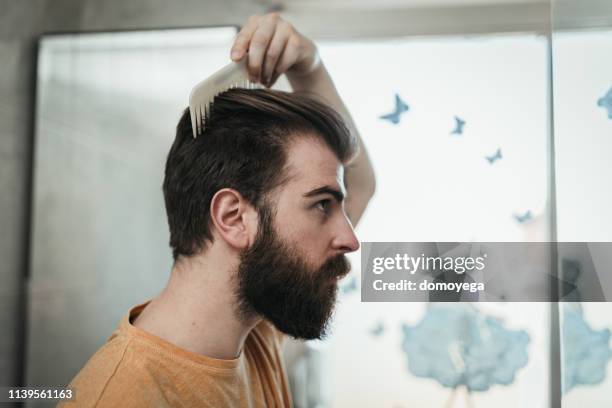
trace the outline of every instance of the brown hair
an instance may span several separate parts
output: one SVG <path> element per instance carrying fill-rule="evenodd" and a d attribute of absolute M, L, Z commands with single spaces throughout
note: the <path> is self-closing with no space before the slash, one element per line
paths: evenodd
<path fill-rule="evenodd" d="M 286 182 L 286 146 L 294 137 L 314 136 L 326 144 L 342 162 L 346 162 L 354 148 L 349 132 L 341 118 L 334 110 L 307 94 L 261 89 L 232 89 L 218 95 L 212 104 L 203 134 L 193 139 L 189 110 L 185 110 L 177 126 L 176 137 L 167 157 L 163 190 L 170 232 L 170 243 L 175 261 L 180 255 L 189 256 L 203 250 L 207 240 L 212 240 L 210 213 L 210 203 L 215 193 L 222 188 L 231 188 L 236 190 L 257 209 L 261 208 L 267 193 Z"/>

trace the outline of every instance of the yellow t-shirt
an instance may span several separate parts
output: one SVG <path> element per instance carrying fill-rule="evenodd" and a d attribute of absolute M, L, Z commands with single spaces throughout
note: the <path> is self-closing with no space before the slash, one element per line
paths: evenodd
<path fill-rule="evenodd" d="M 62 403 L 61 407 L 200 407 L 292 407 L 290 393 L 281 353 L 282 334 L 271 323 L 264 319 L 250 333 L 238 358 L 229 360 L 211 358 L 182 349 L 135 326 L 130 323 L 144 308 L 148 302 L 132 308 L 121 321 L 117 329 L 108 340 L 90 359 L 69 385 L 75 392 L 75 400 Z"/>

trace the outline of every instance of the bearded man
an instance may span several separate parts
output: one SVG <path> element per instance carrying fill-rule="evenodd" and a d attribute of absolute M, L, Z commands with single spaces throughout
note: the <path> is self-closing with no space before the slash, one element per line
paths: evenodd
<path fill-rule="evenodd" d="M 265 89 L 233 89 L 222 93 L 214 99 L 203 134 L 193 139 L 189 110 L 185 110 L 177 126 L 176 137 L 167 158 L 163 189 L 174 262 L 167 286 L 154 299 L 130 309 L 106 344 L 99 349 L 70 384 L 77 397 L 65 406 L 130 407 L 192 406 L 205 407 L 289 407 L 292 403 L 281 354 L 282 341 L 287 335 L 297 339 L 320 339 L 327 336 L 339 282 L 351 269 L 345 255 L 360 248 L 353 229 L 373 194 L 375 182 L 371 164 L 352 121 L 313 43 L 276 14 L 251 17 L 237 36 L 230 57 L 237 62 L 246 57 L 250 79 L 271 88 L 279 76 L 285 73 L 294 91 L 290 93 Z"/>

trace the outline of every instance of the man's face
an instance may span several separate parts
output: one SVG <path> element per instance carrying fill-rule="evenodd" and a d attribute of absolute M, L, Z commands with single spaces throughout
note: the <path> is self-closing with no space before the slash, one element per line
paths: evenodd
<path fill-rule="evenodd" d="M 293 337 L 303 339 L 323 338 L 326 334 L 337 296 L 338 280 L 349 272 L 350 266 L 344 254 L 358 249 L 359 245 L 344 211 L 343 166 L 328 147 L 312 138 L 301 138 L 288 147 L 288 167 L 290 179 L 274 197 L 275 204 L 268 203 L 259 210 L 259 227 L 255 241 L 251 247 L 242 254 L 238 274 L 237 294 L 240 312 L 245 315 L 256 313 L 271 321 L 279 330 Z"/>

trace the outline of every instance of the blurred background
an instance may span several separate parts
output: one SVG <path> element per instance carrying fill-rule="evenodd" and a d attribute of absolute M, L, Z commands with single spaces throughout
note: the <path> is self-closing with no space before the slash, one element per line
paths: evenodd
<path fill-rule="evenodd" d="M 3 0 L 0 18 L 0 345 L 0 385 L 64 386 L 108 337 L 128 308 L 155 295 L 168 279 L 171 261 L 161 187 L 165 157 L 172 141 L 175 126 L 193 85 L 226 63 L 234 34 L 249 15 L 275 10 L 315 41 L 367 145 L 378 179 L 377 193 L 356 231 L 361 241 L 604 241 L 612 241 L 612 58 L 612 2 L 605 0 L 383 0 L 177 1 Z M 286 360 L 296 407 L 583 407 L 612 406 L 612 380 L 610 376 L 612 309 L 606 302 L 538 303 L 361 303 L 360 298 L 360 257 L 353 254 L 353 272 L 343 281 L 332 333 L 327 341 L 287 345 Z M 550 273 L 578 278 L 586 261 L 581 254 L 558 252 L 551 258 Z M 591 246 L 588 259 L 604 262 L 612 256 Z"/>

